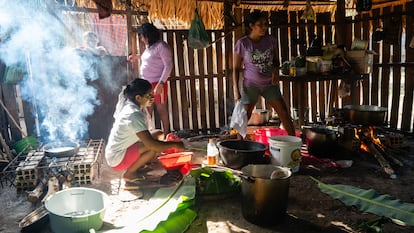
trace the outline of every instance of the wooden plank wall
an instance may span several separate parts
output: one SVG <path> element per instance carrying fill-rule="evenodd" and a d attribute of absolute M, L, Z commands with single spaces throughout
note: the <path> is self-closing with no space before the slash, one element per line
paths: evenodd
<path fill-rule="evenodd" d="M 347 32 L 345 42 L 346 47 L 350 48 L 353 39 L 357 38 L 369 41 L 369 48 L 379 53 L 379 56 L 374 56 L 374 67 L 369 79 L 359 82 L 358 91 L 354 96 L 359 104 L 379 105 L 389 108 L 388 120 L 391 127 L 412 133 L 414 126 L 413 92 L 414 83 L 414 48 L 410 48 L 409 44 L 414 35 L 414 2 L 409 2 L 404 5 L 384 8 L 362 13 L 355 17 L 345 19 Z M 221 128 L 227 125 L 234 105 L 233 101 L 232 72 L 231 67 L 233 42 L 242 35 L 242 31 L 238 27 L 235 32 L 226 35 L 222 40 L 205 49 L 196 50 L 186 47 L 187 30 L 179 30 L 163 31 L 164 38 L 172 47 L 174 54 L 175 65 L 169 81 L 169 107 L 172 130 L 192 130 L 207 131 Z M 279 40 L 279 48 L 280 64 L 300 54 L 304 54 L 314 33 L 323 39 L 323 44 L 334 43 L 335 34 L 334 25 L 331 21 L 330 13 L 317 14 L 316 23 L 307 23 L 300 19 L 301 12 L 278 11 L 269 13 L 271 24 L 270 33 Z M 305 88 L 306 92 L 305 108 L 309 108 L 308 120 L 312 122 L 328 117 L 334 108 L 340 108 L 349 102 L 348 98 L 340 99 L 337 94 L 338 81 L 322 81 L 307 84 L 303 87 L 293 86 L 292 82 L 281 82 L 281 89 L 286 102 L 289 108 L 296 107 L 298 88 Z M 396 35 L 401 39 L 396 43 L 391 43 L 387 41 L 372 43 L 372 33 L 379 27 L 383 27 L 390 18 L 397 18 L 392 27 L 401 27 L 405 33 Z M 14 86 L 2 84 L 0 91 L 2 100 L 17 120 L 18 114 Z M 8 141 L 19 140 L 22 136 L 10 122 L 4 111 L 0 108 L 1 132 Z M 26 122 L 29 135 L 33 134 L 34 125 L 33 117 L 29 117 L 30 104 L 24 103 Z M 221 38 L 225 35 L 223 30 L 209 31 L 213 39 Z M 235 9 L 236 17 L 241 20 L 246 12 Z"/>
<path fill-rule="evenodd" d="M 369 80 L 364 80 L 360 88 L 361 97 L 356 98 L 360 104 L 375 105 L 387 107 L 388 111 L 387 119 L 391 128 L 400 129 L 407 132 L 412 131 L 414 122 L 413 117 L 414 113 L 413 108 L 413 78 L 414 68 L 413 64 L 414 60 L 413 49 L 408 46 L 413 35 L 413 25 L 414 2 L 409 2 L 403 5 L 387 7 L 360 14 L 353 19 L 351 17 L 347 18 L 347 24 L 352 26 L 354 33 L 352 39 L 356 38 L 368 41 L 370 50 L 376 51 L 379 55 L 374 57 L 374 66 Z M 382 30 L 386 33 L 386 38 L 379 42 L 373 41 L 372 34 L 375 30 Z M 352 41 L 350 40 L 347 45 L 348 49 Z"/>

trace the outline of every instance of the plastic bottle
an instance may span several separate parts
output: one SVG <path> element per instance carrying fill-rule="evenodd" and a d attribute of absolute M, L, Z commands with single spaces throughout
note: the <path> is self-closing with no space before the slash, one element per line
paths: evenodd
<path fill-rule="evenodd" d="M 207 146 L 207 164 L 210 165 L 216 165 L 217 159 L 219 152 L 216 146 L 213 138 L 210 138 L 208 143 Z"/>

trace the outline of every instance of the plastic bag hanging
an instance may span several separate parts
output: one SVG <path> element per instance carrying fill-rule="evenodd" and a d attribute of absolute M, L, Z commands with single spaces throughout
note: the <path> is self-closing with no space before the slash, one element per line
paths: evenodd
<path fill-rule="evenodd" d="M 247 117 L 247 113 L 245 109 L 244 108 L 243 104 L 239 99 L 236 104 L 233 110 L 232 116 L 231 117 L 230 128 L 236 129 L 240 135 L 244 138 L 246 136 L 247 130 L 248 121 Z"/>
<path fill-rule="evenodd" d="M 208 35 L 201 17 L 198 13 L 197 7 L 195 10 L 195 15 L 191 23 L 189 31 L 188 40 L 188 45 L 190 48 L 197 49 L 202 49 L 208 47 L 211 43 L 210 37 Z"/>

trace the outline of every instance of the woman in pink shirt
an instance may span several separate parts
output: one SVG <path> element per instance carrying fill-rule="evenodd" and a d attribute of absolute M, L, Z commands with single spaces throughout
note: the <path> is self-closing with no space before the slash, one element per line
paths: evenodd
<path fill-rule="evenodd" d="M 167 99 L 168 95 L 168 87 L 167 80 L 170 75 L 173 65 L 171 47 L 161 39 L 161 35 L 158 29 L 152 23 L 144 23 L 139 29 L 138 33 L 141 40 L 145 45 L 146 48 L 140 57 L 141 61 L 139 69 L 140 77 L 150 82 L 153 86 L 154 102 L 156 109 L 162 123 L 164 135 L 168 134 L 170 130 L 170 124 L 169 120 Z M 129 60 L 134 60 L 138 59 L 138 56 L 134 55 L 129 57 Z M 149 113 L 152 113 L 154 109 L 152 105 L 148 109 Z"/>
<path fill-rule="evenodd" d="M 234 65 L 233 73 L 234 97 L 235 101 L 241 100 L 246 110 L 248 119 L 249 119 L 258 100 L 259 96 L 263 96 L 270 107 L 274 108 L 280 118 L 283 125 L 288 134 L 294 136 L 295 132 L 292 120 L 288 112 L 288 109 L 281 94 L 279 86 L 279 65 L 277 53 L 277 43 L 275 38 L 267 34 L 268 30 L 268 25 L 267 16 L 262 12 L 252 12 L 245 21 L 245 25 L 249 30 L 249 34 L 240 38 L 236 43 L 234 51 Z M 240 72 L 243 72 L 244 78 L 242 87 L 239 87 Z"/>

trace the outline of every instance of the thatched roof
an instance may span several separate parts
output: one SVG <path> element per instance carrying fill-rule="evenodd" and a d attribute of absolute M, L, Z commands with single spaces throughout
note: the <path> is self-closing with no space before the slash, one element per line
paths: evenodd
<path fill-rule="evenodd" d="M 164 26 L 168 29 L 188 29 L 195 12 L 196 6 L 207 29 L 222 29 L 224 25 L 224 0 L 135 0 L 131 0 L 133 10 L 148 12 L 148 17 L 151 22 L 156 21 Z M 299 12 L 305 10 L 306 6 L 306 0 L 279 0 L 275 1 L 265 0 L 233 0 L 233 8 L 237 8 L 253 10 L 274 11 L 280 10 L 295 11 Z M 327 12 L 336 12 L 336 0 L 310 0 L 314 13 Z M 397 1 L 383 0 L 373 0 L 373 8 L 399 4 L 411 0 L 401 0 Z M 356 14 L 355 8 L 356 4 L 356 0 L 345 0 L 345 3 L 348 15 Z M 88 7 L 95 8 L 96 6 L 92 0 L 76 0 L 78 7 Z M 113 0 L 113 9 L 121 10 L 125 10 L 125 0 Z"/>

